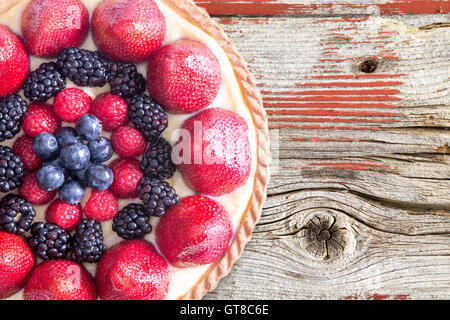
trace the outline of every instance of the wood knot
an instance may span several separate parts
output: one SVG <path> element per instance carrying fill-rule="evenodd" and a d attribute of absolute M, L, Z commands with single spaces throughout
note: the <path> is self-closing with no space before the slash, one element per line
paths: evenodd
<path fill-rule="evenodd" d="M 328 211 L 318 211 L 311 214 L 306 217 L 299 233 L 298 234 L 302 241 L 302 246 L 309 256 L 321 260 L 329 260 L 337 258 L 343 254 L 348 248 L 348 244 L 351 242 L 352 236 L 347 227 L 337 219 L 335 213 Z"/>
<path fill-rule="evenodd" d="M 376 60 L 372 59 L 366 59 L 368 60 L 364 60 L 359 66 L 359 71 L 363 72 L 364 73 L 372 73 L 376 71 L 378 64 L 378 63 Z"/>

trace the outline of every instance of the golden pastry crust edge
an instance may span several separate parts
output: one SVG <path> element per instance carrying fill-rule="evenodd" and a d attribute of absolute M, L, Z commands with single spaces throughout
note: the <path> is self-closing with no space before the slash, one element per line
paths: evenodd
<path fill-rule="evenodd" d="M 206 10 L 199 7 L 191 0 L 162 0 L 191 22 L 197 25 L 208 34 L 215 39 L 225 52 L 233 67 L 234 71 L 244 95 L 247 105 L 251 111 L 256 131 L 257 145 L 257 168 L 255 174 L 254 192 L 241 219 L 241 224 L 238 228 L 230 246 L 224 256 L 219 260 L 212 264 L 198 282 L 184 295 L 180 299 L 192 300 L 200 299 L 207 293 L 215 289 L 222 278 L 229 274 L 233 265 L 240 256 L 251 237 L 253 229 L 260 217 L 263 204 L 266 197 L 266 191 L 269 180 L 269 168 L 271 159 L 269 135 L 267 116 L 263 106 L 261 94 L 256 86 L 254 78 L 248 69 L 245 59 L 238 53 L 235 45 L 227 36 L 218 23 L 212 20 Z M 0 13 L 4 12 L 22 0 L 3 0 L 0 4 Z"/>

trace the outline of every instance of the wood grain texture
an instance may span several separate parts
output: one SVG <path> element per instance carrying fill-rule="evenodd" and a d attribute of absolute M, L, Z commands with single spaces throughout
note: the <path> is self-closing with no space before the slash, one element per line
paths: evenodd
<path fill-rule="evenodd" d="M 273 155 L 279 158 L 277 167 L 273 167 L 267 202 L 252 239 L 230 273 L 206 299 L 450 299 L 450 94 L 450 32 L 448 15 L 435 15 L 376 17 L 354 16 L 330 17 L 216 17 L 236 43 L 239 51 L 248 59 L 250 69 L 256 75 L 270 121 Z M 377 65 L 372 71 L 364 64 L 368 61 Z"/>
<path fill-rule="evenodd" d="M 363 0 L 344 0 L 340 1 L 320 0 L 299 1 L 295 0 L 197 0 L 198 4 L 208 10 L 211 15 L 344 15 L 352 14 L 355 15 L 370 15 L 375 13 L 383 15 L 402 14 L 444 14 L 450 12 L 450 2 L 447 0 L 375 0 L 371 1 Z"/>

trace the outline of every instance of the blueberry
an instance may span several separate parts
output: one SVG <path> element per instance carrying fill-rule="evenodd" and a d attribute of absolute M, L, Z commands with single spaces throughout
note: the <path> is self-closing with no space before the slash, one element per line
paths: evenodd
<path fill-rule="evenodd" d="M 61 200 L 67 203 L 72 204 L 76 204 L 80 202 L 83 198 L 85 194 L 85 190 L 79 181 L 75 180 L 71 180 L 67 182 L 63 184 L 63 185 L 59 190 L 59 196 Z"/>
<path fill-rule="evenodd" d="M 38 170 L 36 177 L 38 183 L 41 188 L 47 191 L 52 191 L 57 189 L 63 185 L 65 180 L 63 169 L 58 166 L 52 165 L 47 165 Z"/>
<path fill-rule="evenodd" d="M 81 170 L 87 168 L 90 158 L 90 154 L 89 150 L 87 146 L 78 142 L 77 142 L 67 145 L 62 149 L 60 154 L 61 162 L 64 167 L 69 170 Z"/>
<path fill-rule="evenodd" d="M 73 143 L 78 142 L 82 142 L 82 141 L 81 137 L 79 137 L 77 132 L 74 128 L 70 127 L 62 127 L 56 131 L 55 136 L 58 142 L 59 147 L 62 148 L 67 145 Z"/>
<path fill-rule="evenodd" d="M 90 151 L 91 157 L 91 161 L 96 162 L 94 163 L 99 163 L 108 161 L 112 157 L 113 153 L 113 148 L 111 143 L 110 140 L 104 137 L 100 137 L 90 142 L 87 145 Z"/>
<path fill-rule="evenodd" d="M 71 177 L 77 180 L 82 184 L 86 186 L 87 186 L 87 181 L 85 177 L 85 173 L 88 168 L 92 165 L 92 162 L 89 162 L 87 167 L 84 169 L 80 170 L 76 170 L 70 171 L 70 175 L 73 176 Z"/>
<path fill-rule="evenodd" d="M 76 129 L 78 133 L 83 139 L 88 141 L 92 141 L 96 139 L 100 136 L 102 129 L 102 124 L 100 120 L 98 118 L 91 114 L 87 114 L 82 116 L 77 120 L 76 125 Z"/>
<path fill-rule="evenodd" d="M 33 140 L 32 147 L 35 153 L 42 158 L 46 160 L 54 158 L 58 153 L 59 148 L 58 147 L 58 143 L 56 137 L 49 133 L 43 132 L 36 136 Z"/>
<path fill-rule="evenodd" d="M 43 162 L 42 167 L 48 166 L 53 165 L 51 166 L 56 166 L 62 169 L 66 180 L 67 179 L 69 178 L 69 171 L 63 167 L 61 159 L 58 157 L 55 158 L 50 160 L 48 160 Z"/>
<path fill-rule="evenodd" d="M 85 176 L 88 186 L 93 188 L 97 190 L 103 191 L 109 188 L 113 181 L 114 176 L 112 170 L 107 166 L 103 164 L 93 164 L 85 171 Z"/>

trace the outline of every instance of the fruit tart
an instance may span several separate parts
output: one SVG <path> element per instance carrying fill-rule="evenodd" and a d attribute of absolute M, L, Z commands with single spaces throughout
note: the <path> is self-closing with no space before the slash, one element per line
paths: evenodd
<path fill-rule="evenodd" d="M 0 299 L 57 300 L 127 299 L 132 300 L 170 299 L 199 299 L 215 288 L 219 280 L 227 274 L 243 250 L 260 215 L 268 182 L 270 157 L 267 121 L 260 96 L 244 60 L 219 26 L 201 9 L 189 0 L 2 0 L 0 7 Z"/>

